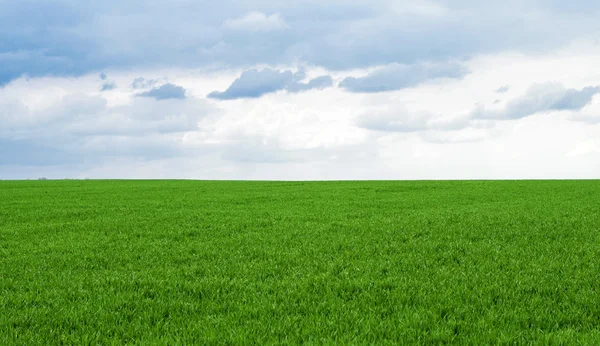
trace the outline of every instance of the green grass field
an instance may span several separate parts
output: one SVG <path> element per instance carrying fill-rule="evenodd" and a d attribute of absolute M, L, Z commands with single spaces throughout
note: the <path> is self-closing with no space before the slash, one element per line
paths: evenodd
<path fill-rule="evenodd" d="M 258 344 L 287 343 L 336 344 L 435 343 L 486 344 L 491 343 L 600 344 L 600 181 L 339 182 L 74 181 L 4 181 L 0 183 L 0 344 Z"/>

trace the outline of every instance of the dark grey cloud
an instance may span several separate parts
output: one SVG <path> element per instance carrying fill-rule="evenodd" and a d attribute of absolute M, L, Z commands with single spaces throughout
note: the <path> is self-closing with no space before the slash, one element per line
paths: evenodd
<path fill-rule="evenodd" d="M 137 96 L 144 97 L 149 97 L 153 98 L 157 100 L 178 99 L 186 99 L 186 89 L 180 86 L 175 85 L 170 83 L 168 83 L 152 89 L 146 92 L 138 93 Z"/>
<path fill-rule="evenodd" d="M 451 78 L 456 79 L 464 77 L 469 72 L 462 64 L 451 62 L 453 63 L 404 65 L 395 63 L 376 70 L 363 77 L 349 77 L 343 80 L 340 84 L 341 87 L 351 92 L 365 92 L 370 93 L 397 90 L 416 86 L 429 80 L 441 78 Z"/>
<path fill-rule="evenodd" d="M 551 105 L 551 110 L 579 110 L 589 104 L 594 96 L 600 92 L 600 86 L 587 86 L 580 90 L 572 89 L 567 89 L 564 94 Z"/>
<path fill-rule="evenodd" d="M 209 94 L 208 97 L 217 99 L 226 100 L 241 98 L 256 98 L 268 93 L 271 93 L 283 89 L 294 80 L 294 74 L 290 71 L 280 71 L 267 68 L 262 70 L 251 69 L 246 71 L 238 78 L 223 92 L 216 91 Z"/>
<path fill-rule="evenodd" d="M 581 89 L 568 89 L 559 83 L 545 83 L 534 85 L 527 90 L 525 94 L 508 102 L 504 108 L 497 110 L 495 109 L 489 110 L 482 106 L 476 108 L 471 114 L 472 118 L 489 119 L 519 119 L 539 113 L 551 111 L 575 111 L 580 110 L 590 103 L 593 97 L 600 92 L 600 86 L 588 86 Z"/>
<path fill-rule="evenodd" d="M 282 71 L 266 68 L 262 70 L 252 69 L 243 72 L 241 76 L 234 81 L 226 90 L 222 92 L 216 91 L 209 94 L 208 97 L 223 100 L 229 100 L 243 98 L 257 98 L 263 95 L 283 90 L 290 92 L 299 92 L 314 89 L 322 89 L 332 85 L 334 80 L 329 76 L 323 76 L 313 79 L 306 83 L 299 82 L 299 79 L 305 77 L 305 71 L 301 68 L 296 74 L 289 70 Z"/>
<path fill-rule="evenodd" d="M 113 90 L 117 88 L 117 86 L 116 82 L 112 81 L 108 81 L 110 82 L 103 83 L 101 86 L 100 90 L 103 91 L 108 91 Z"/>
<path fill-rule="evenodd" d="M 314 89 L 322 89 L 330 87 L 333 85 L 333 80 L 331 76 L 322 76 L 314 78 L 306 83 L 293 83 L 287 86 L 286 90 L 290 92 L 299 92 Z"/>

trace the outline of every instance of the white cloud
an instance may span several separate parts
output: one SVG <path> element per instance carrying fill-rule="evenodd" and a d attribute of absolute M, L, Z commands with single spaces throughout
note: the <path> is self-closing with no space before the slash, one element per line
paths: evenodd
<path fill-rule="evenodd" d="M 224 21 L 222 27 L 229 30 L 240 31 L 265 32 L 272 31 L 283 30 L 289 28 L 279 13 L 267 15 L 259 11 L 253 11 L 240 18 L 230 19 Z"/>
<path fill-rule="evenodd" d="M 457 130 L 470 126 L 470 120 L 468 116 L 436 115 L 427 111 L 421 111 L 411 112 L 406 107 L 398 106 L 394 108 L 376 109 L 372 109 L 357 118 L 357 125 L 363 128 L 376 131 L 391 132 L 414 132 L 430 130 Z"/>
<path fill-rule="evenodd" d="M 440 144 L 467 143 L 479 142 L 492 139 L 499 134 L 495 128 L 477 128 L 471 127 L 469 128 L 459 129 L 452 131 L 431 131 L 423 132 L 419 135 L 425 142 Z"/>
<path fill-rule="evenodd" d="M 0 135 L 7 137 L 29 136 L 34 137 L 40 134 L 51 136 L 55 130 L 63 135 L 126 134 L 183 132 L 196 129 L 200 120 L 211 112 L 211 108 L 201 101 L 197 100 L 157 100 L 145 98 L 133 98 L 129 104 L 111 107 L 103 97 L 77 93 L 64 96 L 51 106 L 33 111 L 21 103 L 15 102 L 0 108 L 0 120 L 5 125 L 0 131 Z"/>
<path fill-rule="evenodd" d="M 590 140 L 585 140 L 577 143 L 573 149 L 567 155 L 573 157 L 582 156 L 587 156 L 592 154 L 596 154 L 596 156 L 600 157 L 600 140 L 596 139 L 588 139 Z"/>
<path fill-rule="evenodd" d="M 99 92 L 98 72 L 78 78 L 46 78 L 20 79 L 0 89 L 0 147 L 10 149 L 10 155 L 0 151 L 0 178 L 50 177 L 131 178 L 265 179 L 441 179 L 464 178 L 573 178 L 595 177 L 600 170 L 600 159 L 595 138 L 600 138 L 600 127 L 596 120 L 599 98 L 584 92 L 586 86 L 600 85 L 600 75 L 591 72 L 600 57 L 600 49 L 587 46 L 564 51 L 532 55 L 510 53 L 474 57 L 463 64 L 472 72 L 461 79 L 433 80 L 409 88 L 381 93 L 350 93 L 341 88 L 312 89 L 301 93 L 281 92 L 225 102 L 203 98 L 213 90 L 224 90 L 246 69 L 109 70 L 107 75 L 121 87 L 104 93 Z M 167 82 L 185 89 L 186 99 L 158 100 L 134 95 Z M 308 81 L 322 75 L 330 75 L 335 82 L 351 76 L 367 76 L 372 69 L 333 71 L 308 65 L 303 80 Z M 470 118 L 477 103 L 489 111 L 528 108 L 510 121 Z M 133 90 L 127 86 L 140 77 L 161 82 Z M 531 95 L 543 95 L 540 107 L 516 107 L 522 100 L 537 99 Z M 296 72 L 297 66 L 261 66 L 249 68 Z M 555 107 L 557 100 L 564 100 L 566 94 L 572 102 L 557 103 L 568 106 Z M 502 94 L 496 92 L 504 84 L 511 88 Z M 535 84 L 544 86 L 536 92 L 527 91 Z"/>

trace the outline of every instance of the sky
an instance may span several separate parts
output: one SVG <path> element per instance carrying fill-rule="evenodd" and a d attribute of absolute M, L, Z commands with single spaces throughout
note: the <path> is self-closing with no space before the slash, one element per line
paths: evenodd
<path fill-rule="evenodd" d="M 600 171 L 600 2 L 588 0 L 510 0 L 500 1 L 454 0 L 409 1 L 393 0 L 300 0 L 292 2 L 268 0 L 231 1 L 163 0 L 96 1 L 64 0 L 0 0 L 0 179 L 113 179 L 369 180 L 458 179 L 599 179 Z"/>

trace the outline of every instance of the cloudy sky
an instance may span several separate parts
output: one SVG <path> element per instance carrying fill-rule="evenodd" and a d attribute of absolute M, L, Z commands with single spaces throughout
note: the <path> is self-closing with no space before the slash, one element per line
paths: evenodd
<path fill-rule="evenodd" d="M 75 178 L 304 179 L 463 179 L 600 178 L 600 2 L 588 0 L 508 0 L 491 2 L 474 0 L 376 0 L 222 1 L 173 0 L 87 1 L 73 0 L 0 0 L 0 179 Z"/>

